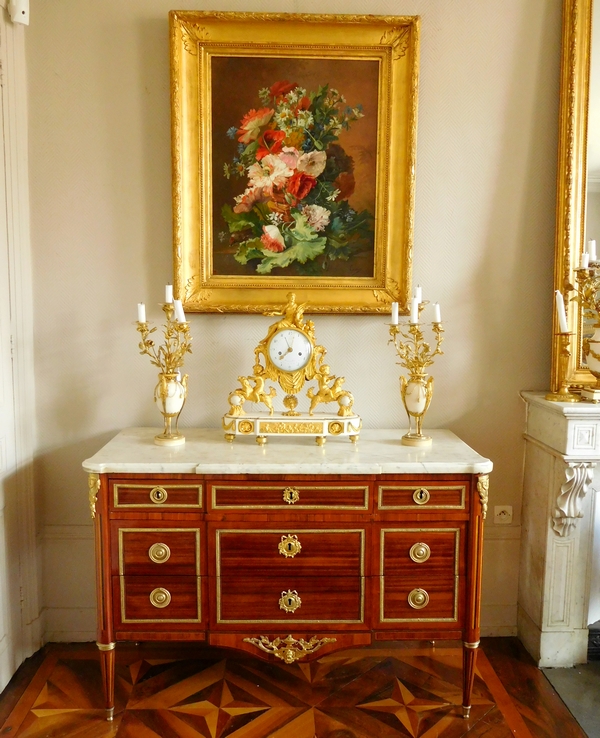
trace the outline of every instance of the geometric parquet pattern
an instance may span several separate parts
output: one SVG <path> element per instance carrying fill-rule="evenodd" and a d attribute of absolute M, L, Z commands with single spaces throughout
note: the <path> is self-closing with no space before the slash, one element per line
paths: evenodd
<path fill-rule="evenodd" d="M 117 651 L 115 719 L 112 723 L 105 721 L 98 657 L 94 646 L 76 650 L 55 648 L 47 657 L 0 731 L 0 736 L 9 735 L 13 738 L 224 738 L 457 738 L 467 736 L 532 738 L 529 731 L 483 653 L 479 653 L 470 720 L 461 717 L 461 684 L 462 652 L 460 647 L 412 647 L 356 649 L 335 653 L 312 662 L 288 665 L 261 660 L 248 654 L 213 648 L 169 650 L 168 658 L 161 658 L 160 647 L 137 648 L 119 644 Z"/>

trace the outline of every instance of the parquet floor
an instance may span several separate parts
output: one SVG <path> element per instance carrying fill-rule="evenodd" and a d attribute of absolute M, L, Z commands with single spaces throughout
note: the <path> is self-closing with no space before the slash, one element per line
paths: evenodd
<path fill-rule="evenodd" d="M 461 718 L 461 648 L 456 644 L 412 644 L 337 652 L 313 662 L 290 665 L 268 662 L 246 654 L 219 649 L 156 645 L 132 646 L 119 644 L 117 651 L 116 707 L 114 723 L 105 720 L 98 656 L 95 645 L 47 646 L 35 665 L 36 671 L 19 687 L 9 688 L 0 701 L 0 735 L 15 738 L 241 738 L 458 738 L 462 736 L 537 738 L 586 738 L 545 678 L 537 671 L 515 639 L 487 639 L 490 643 L 480 650 L 470 720 Z M 500 673 L 508 674 L 505 687 L 490 662 L 490 658 Z"/>

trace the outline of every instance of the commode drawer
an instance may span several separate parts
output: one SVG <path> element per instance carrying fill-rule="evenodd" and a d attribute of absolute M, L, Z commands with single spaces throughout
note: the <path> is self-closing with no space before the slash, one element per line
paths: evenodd
<path fill-rule="evenodd" d="M 425 511 L 438 510 L 450 511 L 466 509 L 468 483 L 436 480 L 421 481 L 401 480 L 392 480 L 377 483 L 377 505 L 379 510 L 401 510 L 417 512 L 421 510 Z"/>
<path fill-rule="evenodd" d="M 458 622 L 460 613 L 460 594 L 464 573 L 464 525 L 443 527 L 382 528 L 380 532 L 379 573 L 377 580 L 379 588 L 379 623 L 397 623 Z"/>
<path fill-rule="evenodd" d="M 240 575 L 250 574 L 259 578 L 290 573 L 335 576 L 361 576 L 365 574 L 365 529 L 324 529 L 300 528 L 292 526 L 270 530 L 241 528 L 216 529 L 210 533 L 214 540 L 217 576 Z"/>
<path fill-rule="evenodd" d="M 202 509 L 203 486 L 201 482 L 193 481 L 143 478 L 139 480 L 126 480 L 110 479 L 110 499 L 113 509 L 158 509 L 163 510 L 184 509 Z"/>
<path fill-rule="evenodd" d="M 292 623 L 319 623 L 321 628 L 328 624 L 365 624 L 365 577 L 316 577 L 296 575 L 282 575 L 267 577 L 240 575 L 217 578 L 209 584 L 216 587 L 216 624 L 236 626 L 252 623 L 285 625 Z"/>
<path fill-rule="evenodd" d="M 202 578 L 190 576 L 172 577 L 165 576 L 155 577 L 122 576 L 113 578 L 113 587 L 115 606 L 117 610 L 118 620 L 121 624 L 171 624 L 200 623 L 202 618 L 201 605 L 201 588 Z"/>
<path fill-rule="evenodd" d="M 208 485 L 208 495 L 209 505 L 212 510 L 236 510 L 259 511 L 270 509 L 289 510 L 293 511 L 315 509 L 327 510 L 368 511 L 370 484 L 363 482 L 333 482 L 329 483 L 319 482 L 283 481 L 276 483 L 222 480 L 224 482 L 213 482 Z"/>
<path fill-rule="evenodd" d="M 201 555 L 201 532 L 199 528 L 167 527 L 155 527 L 151 525 L 143 527 L 136 525 L 126 526 L 122 520 L 112 524 L 115 547 L 113 558 L 113 574 L 126 575 L 156 575 L 199 576 L 203 573 Z"/>

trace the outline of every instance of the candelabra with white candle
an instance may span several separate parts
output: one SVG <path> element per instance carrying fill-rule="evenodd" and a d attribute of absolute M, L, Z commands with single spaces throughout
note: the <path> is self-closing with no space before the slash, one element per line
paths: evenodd
<path fill-rule="evenodd" d="M 581 390 L 581 400 L 596 402 L 600 402 L 600 264 L 598 258 L 595 240 L 589 240 L 581 257 L 579 267 L 576 271 L 577 283 L 577 288 L 569 287 L 576 290 L 575 299 L 578 303 L 584 318 L 592 322 L 593 335 L 588 337 L 584 338 L 582 347 L 585 361 L 589 370 L 596 379 L 596 384 Z M 561 369 L 559 379 L 561 386 L 555 397 L 548 396 L 547 398 L 565 401 L 565 389 L 568 393 L 566 377 L 567 366 L 570 355 L 569 344 L 571 333 L 567 332 L 566 326 L 562 322 L 559 315 L 559 322 L 560 330 L 558 335 L 561 342 L 561 348 L 559 356 Z M 557 296 L 557 310 L 560 311 L 560 307 Z"/>
<path fill-rule="evenodd" d="M 568 326 L 564 300 L 563 296 L 558 289 L 555 293 L 555 304 L 559 330 L 556 334 L 559 342 L 559 389 L 555 392 L 551 392 L 546 395 L 547 400 L 559 402 L 577 402 L 580 398 L 570 392 L 566 375 L 567 375 L 568 365 L 570 355 L 570 350 L 569 346 L 571 334 L 568 330 Z"/>
<path fill-rule="evenodd" d="M 429 446 L 433 440 L 422 433 L 423 418 L 431 402 L 433 391 L 433 376 L 427 374 L 426 369 L 433 364 L 433 357 L 443 353 L 440 348 L 443 338 L 440 307 L 438 303 L 433 304 L 434 313 L 431 329 L 435 335 L 436 345 L 433 351 L 424 338 L 421 320 L 421 314 L 428 302 L 423 302 L 420 287 L 411 301 L 409 323 L 399 324 L 397 303 L 392 303 L 392 317 L 389 329 L 391 337 L 389 342 L 394 344 L 399 361 L 397 363 L 408 371 L 408 380 L 404 375 L 400 375 L 400 388 L 401 396 L 409 421 L 409 430 L 401 439 L 402 444 L 412 446 Z M 415 426 L 414 432 L 412 427 L 413 419 Z"/>
<path fill-rule="evenodd" d="M 150 336 L 156 331 L 156 327 L 149 328 L 144 303 L 138 303 L 138 313 L 137 330 L 142 335 L 139 345 L 140 353 L 148 355 L 153 365 L 159 368 L 159 379 L 154 392 L 154 400 L 158 403 L 164 419 L 164 433 L 155 436 L 154 442 L 158 445 L 179 445 L 185 443 L 185 436 L 178 431 L 178 420 L 187 396 L 187 374 L 181 375 L 185 353 L 191 353 L 191 338 L 187 321 L 180 300 L 173 300 L 172 285 L 167 285 L 165 291 L 165 302 L 161 305 L 166 317 L 163 344 L 157 347 Z"/>

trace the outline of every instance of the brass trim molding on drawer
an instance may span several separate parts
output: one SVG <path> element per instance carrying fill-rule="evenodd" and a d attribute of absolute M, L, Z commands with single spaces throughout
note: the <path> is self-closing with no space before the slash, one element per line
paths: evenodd
<path fill-rule="evenodd" d="M 380 532 L 380 609 L 379 618 L 382 623 L 417 622 L 458 622 L 459 585 L 460 581 L 459 573 L 460 557 L 460 528 L 444 528 L 440 527 L 424 528 L 411 527 L 409 528 L 382 528 Z M 384 566 L 385 558 L 385 533 L 411 533 L 418 534 L 429 533 L 451 532 L 455 534 L 454 549 L 454 581 L 453 604 L 453 616 L 449 618 L 434 617 L 430 618 L 425 617 L 405 618 L 384 618 L 385 584 Z M 428 596 L 426 605 L 430 601 Z"/>
<path fill-rule="evenodd" d="M 444 485 L 423 483 L 410 485 L 402 484 L 377 484 L 377 502 L 379 510 L 417 510 L 421 509 L 432 510 L 460 510 L 465 509 L 466 497 L 466 484 L 448 485 Z M 404 505 L 383 505 L 383 495 L 387 490 L 394 491 L 405 491 L 410 492 L 411 503 Z M 460 503 L 455 505 L 442 505 L 431 501 L 431 497 L 440 491 L 460 492 Z M 415 495 L 422 490 L 421 494 L 415 500 Z"/>
<path fill-rule="evenodd" d="M 200 529 L 187 527 L 181 528 L 167 528 L 163 527 L 157 528 L 146 527 L 142 528 L 118 528 L 118 553 L 119 575 L 124 576 L 124 548 L 123 533 L 155 533 L 158 539 L 163 533 L 186 533 L 195 534 L 195 548 L 196 576 L 200 576 L 201 572 L 200 543 Z M 169 550 L 169 555 L 162 561 L 156 561 L 150 554 L 150 550 L 155 546 L 160 545 L 170 548 L 162 541 L 158 540 L 155 544 L 149 547 L 148 555 L 150 560 L 155 563 L 160 564 L 165 563 L 170 557 L 172 552 Z"/>
<path fill-rule="evenodd" d="M 231 510 L 235 509 L 244 510 L 284 509 L 289 510 L 292 504 L 294 509 L 309 509 L 352 510 L 369 511 L 369 485 L 334 485 L 327 486 L 294 484 L 293 488 L 288 484 L 282 482 L 281 487 L 274 485 L 230 485 L 211 485 L 211 509 L 216 510 Z M 282 503 L 274 504 L 246 504 L 242 503 L 228 504 L 217 504 L 217 495 L 219 490 L 241 490 L 245 492 L 271 490 L 279 491 L 279 498 Z M 309 491 L 328 491 L 330 490 L 339 492 L 359 490 L 363 492 L 363 501 L 362 505 L 338 504 L 307 504 L 302 502 L 302 493 Z M 299 499 L 293 501 L 285 499 L 283 492 L 288 489 L 293 489 L 297 494 Z"/>
<path fill-rule="evenodd" d="M 186 619 L 176 618 L 144 618 L 128 619 L 126 616 L 126 594 L 125 581 L 126 577 L 119 576 L 121 620 L 121 624 L 155 624 L 166 623 L 170 624 L 185 623 L 200 623 L 202 618 L 201 607 L 202 585 L 202 581 L 201 577 L 196 577 L 197 614 L 197 618 L 190 618 Z M 149 603 L 155 607 L 165 607 L 172 602 L 172 595 L 166 588 L 155 588 L 149 595 L 150 598 Z M 152 595 L 163 590 L 169 594 L 168 601 L 166 604 L 156 604 L 152 599 Z"/>
<path fill-rule="evenodd" d="M 286 532 L 292 529 L 299 535 L 308 534 L 338 534 L 342 535 L 355 534 L 359 534 L 360 538 L 360 558 L 359 577 L 365 577 L 365 528 L 356 529 L 352 528 L 322 529 L 302 528 L 289 526 L 285 529 L 243 529 L 239 528 L 229 529 L 215 529 L 216 576 L 221 578 L 221 534 L 236 534 L 253 535 L 264 534 L 281 535 L 281 541 L 278 545 L 279 553 L 283 553 L 280 548 L 285 538 L 291 536 Z M 298 542 L 298 552 L 302 548 Z"/>
<path fill-rule="evenodd" d="M 136 484 L 135 483 L 113 483 L 113 504 L 115 509 L 128 509 L 153 508 L 202 509 L 202 497 L 203 485 L 198 483 L 192 484 L 163 483 L 163 482 L 158 483 Z M 197 490 L 197 502 L 191 503 L 179 503 L 169 500 L 169 490 Z M 139 490 L 147 491 L 146 500 L 142 502 L 128 503 L 119 502 L 119 493 L 120 489 Z M 162 500 L 158 490 L 165 492 L 167 497 Z"/>

